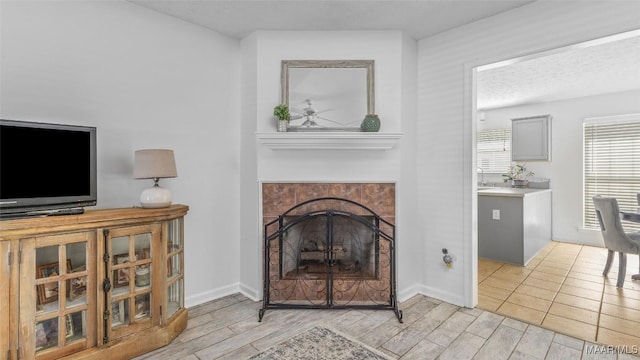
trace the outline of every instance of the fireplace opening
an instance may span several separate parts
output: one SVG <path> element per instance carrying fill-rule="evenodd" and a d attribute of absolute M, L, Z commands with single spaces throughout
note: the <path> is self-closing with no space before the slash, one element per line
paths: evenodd
<path fill-rule="evenodd" d="M 306 217 L 289 228 L 283 235 L 283 246 L 280 276 L 284 279 L 324 279 L 330 267 L 334 278 L 351 279 L 377 279 L 379 275 L 379 250 L 376 246 L 374 218 L 370 216 L 365 216 L 357 220 L 336 212 L 329 212 L 333 214 L 331 230 L 327 228 L 329 220 L 327 214 L 322 214 Z M 284 221 L 285 225 L 295 221 L 296 217 L 285 217 Z M 362 220 L 368 223 L 363 225 Z M 327 231 L 333 232 L 328 235 Z"/>

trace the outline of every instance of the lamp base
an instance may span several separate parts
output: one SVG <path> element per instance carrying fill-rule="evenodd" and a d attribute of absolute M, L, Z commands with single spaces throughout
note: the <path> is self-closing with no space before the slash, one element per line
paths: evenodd
<path fill-rule="evenodd" d="M 140 197 L 140 203 L 143 208 L 164 208 L 170 206 L 172 202 L 172 196 L 170 190 L 156 186 L 142 190 Z"/>

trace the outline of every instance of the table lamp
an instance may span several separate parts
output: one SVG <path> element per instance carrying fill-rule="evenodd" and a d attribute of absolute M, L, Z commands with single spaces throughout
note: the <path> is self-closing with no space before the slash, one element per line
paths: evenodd
<path fill-rule="evenodd" d="M 135 151 L 134 162 L 134 179 L 154 179 L 154 186 L 143 190 L 140 196 L 140 203 L 143 208 L 162 208 L 171 206 L 172 198 L 170 190 L 159 187 L 158 183 L 160 178 L 173 178 L 177 177 L 177 172 L 173 150 L 161 149 L 146 149 Z"/>

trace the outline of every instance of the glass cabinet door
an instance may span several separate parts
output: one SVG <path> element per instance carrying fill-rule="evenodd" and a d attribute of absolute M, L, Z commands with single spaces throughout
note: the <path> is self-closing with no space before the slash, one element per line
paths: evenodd
<path fill-rule="evenodd" d="M 27 330 L 23 333 L 28 338 L 20 340 L 24 344 L 33 344 L 33 347 L 27 346 L 23 349 L 35 349 L 35 356 L 52 357 L 94 346 L 96 336 L 95 329 L 95 279 L 95 265 L 88 266 L 95 263 L 95 232 L 40 237 L 21 241 L 21 250 L 23 258 L 21 262 L 20 297 L 21 315 L 21 328 Z M 29 256 L 24 254 L 34 254 Z"/>
<path fill-rule="evenodd" d="M 166 279 L 167 288 L 166 299 L 167 319 L 171 318 L 176 312 L 184 307 L 183 298 L 184 300 L 184 265 L 183 218 L 178 218 L 167 222 L 167 251 L 166 255 L 167 261 L 167 268 Z"/>
<path fill-rule="evenodd" d="M 160 248 L 160 225 L 149 225 L 124 228 L 112 229 L 105 232 L 105 247 L 110 259 L 106 265 L 107 269 L 106 274 L 110 281 L 111 287 L 107 294 L 105 304 L 105 315 L 104 332 L 105 336 L 104 343 L 154 325 L 155 321 L 152 321 L 152 315 L 158 300 L 153 297 L 154 280 L 155 266 L 154 262 L 156 249 Z"/>

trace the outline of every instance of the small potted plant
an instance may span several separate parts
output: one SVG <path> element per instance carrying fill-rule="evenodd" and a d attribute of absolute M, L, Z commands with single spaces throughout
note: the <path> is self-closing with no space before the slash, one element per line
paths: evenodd
<path fill-rule="evenodd" d="M 525 164 L 519 165 L 521 164 L 512 163 L 514 164 L 510 166 L 507 174 L 502 175 L 504 179 L 504 182 L 510 181 L 513 188 L 514 187 L 527 187 L 528 183 L 527 177 L 535 175 L 534 173 L 526 168 Z"/>
<path fill-rule="evenodd" d="M 281 104 L 274 107 L 273 115 L 277 117 L 278 119 L 278 131 L 281 132 L 286 132 L 287 130 L 290 118 L 290 114 L 288 106 L 285 104 Z"/>

